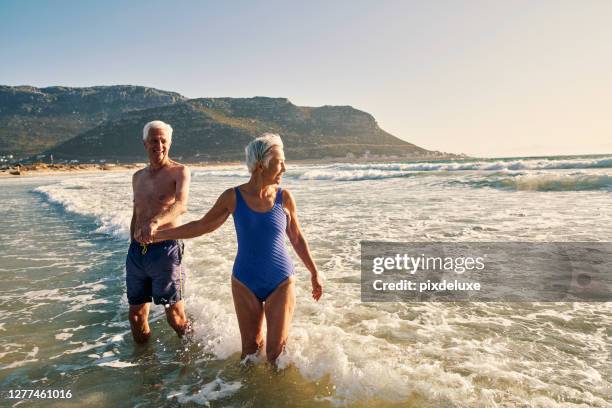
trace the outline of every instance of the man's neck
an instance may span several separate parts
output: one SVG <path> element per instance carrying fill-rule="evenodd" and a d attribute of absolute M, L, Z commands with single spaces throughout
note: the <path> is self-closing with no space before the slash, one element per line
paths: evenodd
<path fill-rule="evenodd" d="M 149 166 L 150 170 L 154 170 L 153 171 L 159 170 L 165 167 L 170 164 L 170 160 L 167 158 L 159 162 L 154 162 L 150 161 Z"/>

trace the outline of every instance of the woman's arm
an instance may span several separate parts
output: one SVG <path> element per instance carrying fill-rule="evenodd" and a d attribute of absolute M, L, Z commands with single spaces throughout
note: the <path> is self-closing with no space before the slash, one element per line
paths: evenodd
<path fill-rule="evenodd" d="M 213 206 L 201 219 L 190 222 L 177 227 L 157 231 L 154 236 L 154 242 L 175 239 L 185 239 L 197 237 L 215 230 L 221 226 L 227 219 L 235 206 L 235 194 L 232 189 L 228 189 L 221 194 Z"/>
<path fill-rule="evenodd" d="M 296 204 L 291 194 L 287 190 L 283 190 L 283 202 L 287 215 L 288 220 L 287 225 L 287 233 L 291 243 L 295 251 L 311 274 L 312 292 L 313 298 L 318 301 L 322 294 L 322 287 L 318 271 L 310 252 L 308 244 L 302 232 L 298 221 Z"/>

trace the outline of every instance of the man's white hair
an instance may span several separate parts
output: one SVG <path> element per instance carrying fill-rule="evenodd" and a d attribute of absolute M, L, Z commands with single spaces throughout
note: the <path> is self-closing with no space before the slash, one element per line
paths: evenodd
<path fill-rule="evenodd" d="M 172 138 L 173 129 L 170 125 L 160 120 L 154 120 L 146 123 L 143 129 L 143 141 L 146 141 L 149 134 L 150 129 L 159 129 L 163 130 L 170 142 Z"/>
<path fill-rule="evenodd" d="M 251 173 L 255 170 L 257 163 L 261 162 L 267 168 L 272 155 L 271 151 L 273 147 L 278 146 L 282 151 L 283 147 L 283 142 L 278 134 L 268 133 L 264 133 L 264 134 L 250 142 L 245 148 L 246 162 L 249 172 Z"/>

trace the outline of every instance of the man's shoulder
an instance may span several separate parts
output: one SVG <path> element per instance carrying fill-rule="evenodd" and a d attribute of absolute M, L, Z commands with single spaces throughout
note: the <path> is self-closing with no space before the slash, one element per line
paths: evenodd
<path fill-rule="evenodd" d="M 169 170 L 169 176 L 177 183 L 184 186 L 188 186 L 190 184 L 190 180 L 191 176 L 189 168 L 185 165 L 174 161 L 172 161 Z"/>
<path fill-rule="evenodd" d="M 173 162 L 172 160 L 170 169 L 175 172 L 180 173 L 189 173 L 189 169 L 187 165 L 174 161 Z"/>
<path fill-rule="evenodd" d="M 146 167 L 143 168 L 138 170 L 132 175 L 133 180 L 134 180 L 140 177 L 145 173 L 146 169 Z"/>

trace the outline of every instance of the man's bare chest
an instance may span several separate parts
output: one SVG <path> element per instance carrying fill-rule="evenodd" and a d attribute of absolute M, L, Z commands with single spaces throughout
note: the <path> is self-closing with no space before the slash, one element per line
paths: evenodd
<path fill-rule="evenodd" d="M 134 194 L 134 199 L 137 204 L 157 204 L 164 205 L 171 204 L 175 199 L 175 193 L 176 185 L 174 180 L 169 177 L 159 177 L 143 176 L 135 183 Z"/>

